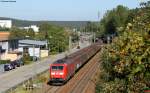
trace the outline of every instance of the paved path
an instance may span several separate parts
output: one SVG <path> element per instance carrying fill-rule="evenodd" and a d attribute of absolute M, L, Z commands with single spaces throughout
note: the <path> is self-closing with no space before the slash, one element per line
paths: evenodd
<path fill-rule="evenodd" d="M 42 60 L 41 62 L 37 62 L 32 64 L 23 66 L 8 72 L 1 74 L 0 75 L 0 93 L 2 93 L 9 89 L 18 85 L 19 84 L 20 84 L 25 81 L 31 78 L 37 74 L 38 74 L 48 69 L 50 64 L 57 60 L 62 58 L 66 56 L 66 53 L 66 52 L 59 54 L 54 56 L 54 55 L 51 56 Z M 78 49 L 72 49 L 71 51 L 67 53 L 68 54 L 70 54 L 76 51 L 78 51 Z"/>

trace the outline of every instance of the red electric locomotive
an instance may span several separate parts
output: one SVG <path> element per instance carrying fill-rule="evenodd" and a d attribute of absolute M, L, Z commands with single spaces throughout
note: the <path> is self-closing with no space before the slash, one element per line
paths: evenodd
<path fill-rule="evenodd" d="M 75 74 L 76 70 L 77 70 L 84 64 L 93 56 L 100 50 L 100 45 L 96 44 L 92 44 L 94 45 L 89 46 L 78 51 L 72 54 L 65 58 L 58 60 L 52 64 L 50 66 L 50 83 L 63 83 L 67 81 L 71 77 Z"/>

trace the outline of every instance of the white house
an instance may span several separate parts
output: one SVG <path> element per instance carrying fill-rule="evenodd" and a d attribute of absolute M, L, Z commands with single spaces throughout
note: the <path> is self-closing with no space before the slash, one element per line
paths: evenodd
<path fill-rule="evenodd" d="M 21 52 L 25 53 L 29 53 L 30 56 L 35 56 L 41 58 L 39 57 L 44 57 L 48 56 L 47 41 L 43 41 L 31 40 L 19 40 L 19 46 L 18 50 Z"/>
<path fill-rule="evenodd" d="M 39 32 L 39 27 L 38 27 L 35 25 L 31 25 L 30 28 L 31 28 L 35 31 L 33 32 Z"/>
<path fill-rule="evenodd" d="M 34 32 L 39 32 L 39 27 L 35 25 L 31 25 L 28 27 L 20 27 L 20 29 L 24 29 L 29 30 L 27 29 L 32 28 Z"/>
<path fill-rule="evenodd" d="M 9 60 L 13 61 L 19 59 L 20 57 L 20 52 L 18 50 L 18 39 L 9 39 L 10 32 L 0 32 L 0 60 Z"/>
<path fill-rule="evenodd" d="M 0 27 L 5 28 L 11 28 L 12 26 L 12 20 L 0 20 Z"/>

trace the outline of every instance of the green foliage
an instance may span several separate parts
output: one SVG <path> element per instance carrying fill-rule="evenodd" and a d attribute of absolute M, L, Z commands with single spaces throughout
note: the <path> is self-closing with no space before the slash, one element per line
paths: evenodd
<path fill-rule="evenodd" d="M 5 64 L 10 63 L 10 60 L 0 60 L 0 64 Z"/>
<path fill-rule="evenodd" d="M 23 60 L 24 64 L 30 64 L 32 60 L 32 56 L 31 58 L 30 55 L 27 53 L 23 53 Z"/>
<path fill-rule="evenodd" d="M 20 29 L 16 27 L 12 27 L 10 30 L 10 38 L 13 39 L 23 39 L 27 38 L 30 39 L 34 39 L 35 37 L 35 33 L 32 28 L 27 29 L 29 30 L 21 29 Z"/>
<path fill-rule="evenodd" d="M 132 11 L 137 14 L 133 15 L 129 15 L 129 22 L 124 30 L 122 30 L 121 34 L 120 32 L 118 37 L 114 38 L 112 43 L 106 46 L 107 47 L 103 50 L 102 57 L 102 64 L 103 72 L 101 73 L 102 77 L 99 79 L 103 82 L 98 82 L 97 87 L 97 93 L 142 93 L 144 88 L 149 87 L 150 87 L 150 39 L 150 22 L 149 24 L 150 17 L 149 10 L 150 12 L 150 7 L 146 6 L 144 7 L 140 8 L 137 10 Z"/>
<path fill-rule="evenodd" d="M 45 23 L 44 23 L 40 25 L 40 29 L 39 33 L 35 33 L 31 28 L 27 30 L 22 30 L 16 27 L 14 27 L 11 29 L 10 36 L 11 39 L 22 39 L 26 38 L 30 39 L 43 40 L 47 40 L 48 42 L 48 48 L 51 50 L 48 52 L 52 52 L 56 53 L 65 51 L 68 47 L 68 42 L 69 36 L 68 32 L 65 31 L 63 27 L 59 27 L 59 26 L 52 25 Z"/>
<path fill-rule="evenodd" d="M 26 34 L 29 38 L 30 39 L 34 39 L 35 37 L 35 33 L 33 29 L 31 28 L 29 28 L 26 33 Z"/>
<path fill-rule="evenodd" d="M 103 82 L 100 82 L 98 83 L 96 89 L 97 87 L 96 92 L 97 93 L 128 93 L 126 92 L 126 88 L 125 84 L 126 86 L 126 81 L 124 80 L 118 79 L 113 80 L 115 81 L 111 81 L 107 83 Z M 117 91 L 116 92 L 116 90 L 117 90 Z"/>
<path fill-rule="evenodd" d="M 84 32 L 97 32 L 99 30 L 98 26 L 96 22 L 87 22 L 86 26 L 81 30 Z"/>
<path fill-rule="evenodd" d="M 11 29 L 7 28 L 4 28 L 0 26 L 0 31 L 9 31 Z"/>
<path fill-rule="evenodd" d="M 73 32 L 72 34 L 71 32 L 72 42 L 74 43 L 79 41 L 79 37 L 77 32 Z"/>
<path fill-rule="evenodd" d="M 93 33 L 93 31 L 96 35 L 96 37 L 100 37 L 100 36 L 104 35 L 104 29 L 102 21 L 100 25 L 100 22 L 89 22 L 91 21 L 87 22 L 87 23 L 84 28 L 81 29 L 81 32 L 88 32 Z"/>
<path fill-rule="evenodd" d="M 39 35 L 36 35 L 40 38 L 38 39 L 47 40 L 48 42 L 48 46 L 50 50 L 50 52 L 56 53 L 58 52 L 62 52 L 64 51 L 68 48 L 69 36 L 68 32 L 65 31 L 64 28 L 53 25 L 49 25 L 51 24 L 43 23 L 45 24 L 40 25 L 40 30 Z"/>
<path fill-rule="evenodd" d="M 116 29 L 117 25 L 116 24 L 116 20 L 114 18 L 110 18 L 112 19 L 108 20 L 107 24 L 105 26 L 105 32 L 106 30 L 105 34 L 112 34 L 116 33 Z"/>
<path fill-rule="evenodd" d="M 129 9 L 128 8 L 121 5 L 118 5 L 117 8 L 112 9 L 114 10 L 107 11 L 103 18 L 100 22 L 100 26 L 98 27 L 100 27 L 100 31 L 103 32 L 103 35 L 107 35 L 114 34 L 118 33 L 118 31 L 123 30 L 124 27 L 128 17 L 129 11 Z"/>
<path fill-rule="evenodd" d="M 34 25 L 32 24 L 37 25 L 42 25 L 40 24 L 45 22 L 49 24 L 56 25 L 63 27 L 69 27 L 74 28 L 75 27 L 79 28 L 85 26 L 87 22 L 88 21 L 35 21 L 23 20 L 11 18 L 4 17 L 0 17 L 0 20 L 12 20 L 13 24 L 13 26 L 20 27 L 26 27 L 30 25 Z"/>
<path fill-rule="evenodd" d="M 27 34 L 26 30 L 22 30 L 16 27 L 12 27 L 10 30 L 10 39 L 22 39 L 26 37 L 27 36 L 26 32 Z"/>

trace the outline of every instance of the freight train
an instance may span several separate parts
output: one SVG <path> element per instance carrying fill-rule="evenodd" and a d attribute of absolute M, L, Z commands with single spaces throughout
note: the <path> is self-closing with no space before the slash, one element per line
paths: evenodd
<path fill-rule="evenodd" d="M 94 44 L 92 45 L 91 45 L 80 50 L 62 59 L 60 59 L 54 62 L 54 63 L 50 65 L 50 79 L 49 83 L 51 84 L 58 83 L 62 84 L 69 80 L 76 72 L 80 68 L 92 57 L 100 50 L 100 44 Z"/>

